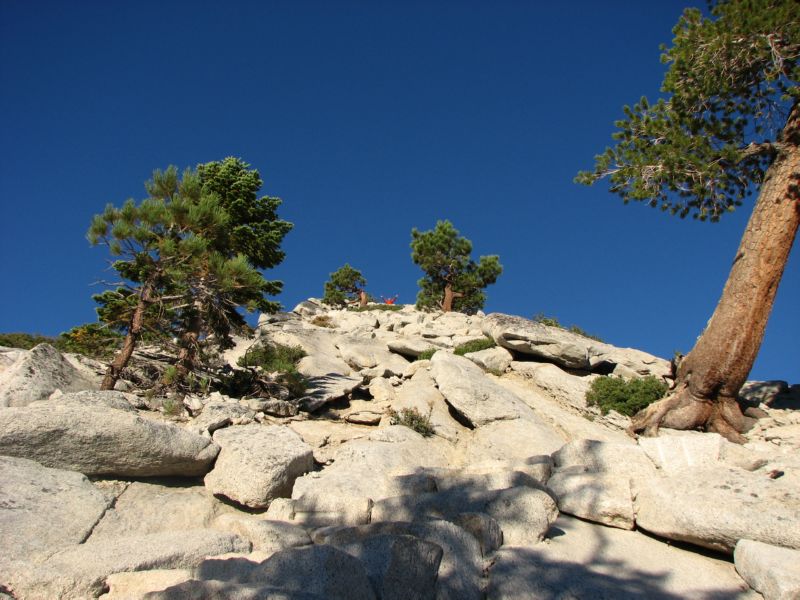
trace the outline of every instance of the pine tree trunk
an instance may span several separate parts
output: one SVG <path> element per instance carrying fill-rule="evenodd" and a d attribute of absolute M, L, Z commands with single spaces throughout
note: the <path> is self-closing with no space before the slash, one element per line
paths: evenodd
<path fill-rule="evenodd" d="M 779 153 L 768 170 L 757 201 L 743 236 L 720 300 L 705 330 L 692 350 L 679 365 L 674 389 L 668 397 L 652 405 L 633 418 L 631 432 L 654 436 L 660 426 L 676 429 L 701 429 L 718 432 L 732 441 L 743 442 L 744 420 L 736 399 L 753 365 L 760 347 L 779 283 L 800 223 L 800 142 L 800 109 L 795 107 L 784 129 Z"/>
<path fill-rule="evenodd" d="M 452 284 L 448 282 L 445 286 L 444 292 L 444 296 L 443 300 L 441 304 L 441 308 L 443 312 L 451 312 L 453 309 L 453 305 L 455 298 L 463 297 L 463 293 L 453 291 Z"/>
<path fill-rule="evenodd" d="M 365 290 L 359 290 L 359 307 L 362 308 L 366 307 L 368 303 L 368 296 Z"/>
<path fill-rule="evenodd" d="M 196 362 L 197 350 L 198 341 L 200 337 L 202 326 L 202 321 L 200 317 L 200 313 L 202 306 L 199 302 L 195 302 L 195 309 L 192 314 L 187 325 L 187 329 L 181 336 L 181 346 L 176 367 L 178 374 L 178 381 L 182 383 L 186 381 L 188 374 L 194 371 Z"/>
<path fill-rule="evenodd" d="M 133 353 L 144 326 L 144 316 L 148 305 L 152 302 L 153 286 L 150 282 L 146 282 L 141 290 L 137 303 L 130 320 L 127 333 L 123 342 L 123 346 L 114 358 L 108 368 L 100 386 L 100 390 L 113 390 L 123 370 L 127 365 Z"/>

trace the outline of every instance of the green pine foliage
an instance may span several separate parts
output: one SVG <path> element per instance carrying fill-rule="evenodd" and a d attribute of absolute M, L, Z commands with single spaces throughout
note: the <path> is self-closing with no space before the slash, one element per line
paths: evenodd
<path fill-rule="evenodd" d="M 122 343 L 123 337 L 120 333 L 109 328 L 100 323 L 90 323 L 74 327 L 68 331 L 61 334 L 58 339 L 57 348 L 63 352 L 75 353 L 102 360 L 106 360 L 113 356 L 119 349 Z"/>
<path fill-rule="evenodd" d="M 297 370 L 297 364 L 307 353 L 299 346 L 290 346 L 277 343 L 259 344 L 252 348 L 236 362 L 241 367 L 257 367 L 268 373 L 274 373 L 276 382 L 286 387 L 289 391 L 292 397 L 300 397 L 304 394 L 307 387 L 307 381 Z"/>
<path fill-rule="evenodd" d="M 49 344 L 61 352 L 80 354 L 88 357 L 105 360 L 114 354 L 120 346 L 122 341 L 122 335 L 98 323 L 91 323 L 74 327 L 56 337 L 25 333 L 0 333 L 0 346 L 29 350 L 38 345 L 44 343 Z"/>
<path fill-rule="evenodd" d="M 426 275 L 417 282 L 420 287 L 417 298 L 417 309 L 430 310 L 442 309 L 447 286 L 455 293 L 452 310 L 472 314 L 483 308 L 486 300 L 484 289 L 495 282 L 503 271 L 497 255 L 483 256 L 476 263 L 471 257 L 472 243 L 461 235 L 448 220 L 438 221 L 433 230 L 426 231 L 412 230 L 412 259 Z"/>
<path fill-rule="evenodd" d="M 664 396 L 668 389 L 667 384 L 653 376 L 626 380 L 622 378 L 609 376 L 602 376 L 594 380 L 586 394 L 587 406 L 598 406 L 604 415 L 613 410 L 627 416 L 632 416 Z"/>
<path fill-rule="evenodd" d="M 280 306 L 265 296 L 281 292 L 282 282 L 266 280 L 258 269 L 276 266 L 284 257 L 279 245 L 292 225 L 277 218 L 276 210 L 281 201 L 275 198 L 256 198 L 262 179 L 239 159 L 228 158 L 221 162 L 202 165 L 196 170 L 187 169 L 181 176 L 175 167 L 154 171 L 152 179 L 144 185 L 149 196 L 139 203 L 129 199 L 120 209 L 110 205 L 93 220 L 87 236 L 91 243 L 106 245 L 114 259 L 112 266 L 123 283 L 97 296 L 99 320 L 110 328 L 124 333 L 135 343 L 148 335 L 163 341 L 173 337 L 179 340 L 180 351 L 179 380 L 186 377 L 203 357 L 202 346 L 212 341 L 220 348 L 231 347 L 233 333 L 247 333 L 248 327 L 240 310 L 274 312 Z M 118 374 L 123 365 L 116 365 L 114 371 Z"/>
<path fill-rule="evenodd" d="M 430 360 L 434 354 L 439 350 L 435 348 L 431 348 L 431 349 L 424 351 L 418 355 L 415 359 L 416 360 Z"/>
<path fill-rule="evenodd" d="M 57 338 L 37 334 L 33 334 L 21 332 L 9 332 L 7 333 L 0 333 L 0 346 L 11 348 L 15 348 L 29 350 L 42 343 L 46 343 L 51 345 L 56 346 L 58 342 Z"/>
<path fill-rule="evenodd" d="M 294 369 L 298 361 L 307 355 L 301 346 L 290 346 L 277 343 L 268 343 L 255 346 L 248 350 L 245 355 L 238 360 L 237 364 L 242 367 L 258 367 L 267 372 L 285 372 Z"/>
<path fill-rule="evenodd" d="M 674 30 L 673 46 L 663 48 L 662 62 L 669 65 L 661 90 L 666 96 L 653 103 L 643 97 L 635 105 L 624 107 L 624 118 L 616 122 L 615 145 L 597 157 L 594 170 L 580 173 L 575 180 L 586 185 L 607 177 L 611 190 L 625 201 L 640 201 L 674 214 L 715 221 L 738 206 L 760 184 L 779 147 L 778 135 L 800 95 L 800 23 L 797 0 L 731 0 L 713 2 L 709 19 L 696 8 L 686 9 Z"/>
<path fill-rule="evenodd" d="M 346 264 L 334 272 L 330 274 L 330 280 L 324 283 L 324 293 L 322 302 L 331 306 L 344 307 L 350 303 L 358 301 L 361 293 L 366 286 L 366 280 L 360 271 Z"/>
<path fill-rule="evenodd" d="M 476 352 L 492 348 L 496 346 L 495 341 L 491 338 L 485 337 L 483 338 L 470 341 L 455 347 L 454 354 L 462 356 L 468 353 Z"/>

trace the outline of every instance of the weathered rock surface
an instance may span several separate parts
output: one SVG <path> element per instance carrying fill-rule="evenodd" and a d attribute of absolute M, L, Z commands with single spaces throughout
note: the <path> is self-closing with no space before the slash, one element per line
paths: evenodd
<path fill-rule="evenodd" d="M 284 550 L 277 553 L 256 567 L 250 575 L 248 583 L 265 583 L 288 590 L 315 594 L 331 600 L 375 600 L 376 596 L 371 586 L 365 569 L 361 562 L 349 554 L 330 546 L 311 546 Z"/>
<path fill-rule="evenodd" d="M 777 408 L 785 408 L 792 407 L 797 408 L 800 403 L 800 385 L 790 386 L 786 381 L 778 380 L 771 381 L 747 381 L 742 387 L 739 393 L 739 398 L 748 403 L 754 405 L 761 404 L 765 406 Z"/>
<path fill-rule="evenodd" d="M 559 436 L 549 426 L 530 415 L 527 419 L 518 419 L 507 421 L 496 421 L 485 425 L 463 435 L 459 438 L 460 463 L 466 466 L 489 460 L 500 460 L 523 461 L 534 455 L 550 454 L 562 446 L 565 440 Z"/>
<path fill-rule="evenodd" d="M 8 573 L 8 567 L 3 564 L 13 560 L 26 561 L 55 552 L 61 548 L 83 542 L 104 514 L 111 501 L 80 473 L 43 467 L 32 460 L 0 456 L 0 537 L 3 541 L 3 550 L 0 554 L 0 573 Z"/>
<path fill-rule="evenodd" d="M 312 544 L 311 539 L 305 529 L 287 522 L 270 520 L 239 513 L 227 513 L 219 516 L 211 524 L 211 528 L 236 534 L 251 542 L 253 550 L 260 551 L 271 554 L 287 548 Z"/>
<path fill-rule="evenodd" d="M 362 383 L 361 377 L 342 375 L 334 373 L 329 373 L 325 375 L 307 377 L 307 383 L 306 396 L 300 400 L 301 409 L 310 412 L 314 412 L 326 404 L 332 402 L 345 396 L 351 392 Z"/>
<path fill-rule="evenodd" d="M 339 357 L 322 354 L 314 354 L 303 357 L 298 363 L 297 368 L 299 373 L 307 377 L 315 378 L 324 377 L 332 374 L 344 376 L 349 375 L 352 371 L 351 367 Z"/>
<path fill-rule="evenodd" d="M 340 355 L 343 360 L 356 370 L 375 367 L 382 364 L 396 365 L 397 374 L 401 374 L 408 365 L 408 361 L 396 354 L 390 352 L 386 344 L 377 340 L 362 340 L 341 341 L 337 345 Z"/>
<path fill-rule="evenodd" d="M 153 569 L 153 570 L 133 572 L 122 572 L 109 575 L 106 579 L 106 584 L 109 589 L 108 593 L 102 596 L 102 600 L 131 600 L 137 598 L 144 598 L 150 592 L 158 592 L 192 579 L 190 569 Z"/>
<path fill-rule="evenodd" d="M 497 552 L 489 576 L 487 600 L 518 600 L 524 598 L 555 599 L 674 600 L 685 598 L 731 598 L 756 600 L 757 594 L 749 592 L 729 562 L 691 552 L 635 532 L 601 526 L 563 515 L 555 523 L 546 543 L 525 547 L 503 547 Z"/>
<path fill-rule="evenodd" d="M 431 374 L 449 405 L 472 427 L 479 427 L 498 420 L 510 420 L 519 418 L 521 414 L 520 406 L 522 402 L 510 392 L 499 386 L 487 378 L 479 367 L 466 358 L 443 352 L 438 352 L 431 358 Z"/>
<path fill-rule="evenodd" d="M 557 366 L 549 363 L 527 362 L 513 361 L 509 366 L 515 371 L 527 377 L 536 389 L 565 404 L 581 409 L 586 409 L 586 403 L 585 396 L 591 385 L 592 381 L 599 376 L 590 374 L 580 376 L 568 373 Z"/>
<path fill-rule="evenodd" d="M 452 442 L 456 441 L 461 433 L 468 430 L 453 419 L 450 414 L 447 403 L 427 370 L 423 368 L 417 371 L 397 389 L 391 406 L 398 411 L 405 409 L 415 410 L 422 415 L 427 415 L 436 435 Z"/>
<path fill-rule="evenodd" d="M 50 398 L 46 400 L 38 401 L 37 406 L 41 403 L 53 403 L 64 406 L 69 405 L 73 405 L 89 407 L 96 406 L 102 408 L 110 408 L 134 413 L 137 408 L 145 408 L 146 406 L 141 398 L 133 394 L 120 391 L 106 391 L 86 390 L 77 392 L 54 395 Z"/>
<path fill-rule="evenodd" d="M 81 375 L 55 348 L 48 344 L 40 344 L 29 351 L 21 354 L 14 363 L 0 373 L 0 407 L 14 406 L 18 407 L 25 406 L 33 402 L 46 399 L 58 389 L 65 393 L 93 389 L 95 384 Z"/>
<path fill-rule="evenodd" d="M 752 471 L 767 464 L 768 459 L 727 440 L 717 433 L 704 433 L 692 431 L 675 431 L 666 429 L 657 437 L 651 438 L 643 437 L 638 440 L 638 444 L 657 467 L 666 472 L 681 472 L 687 469 L 723 465 L 736 467 Z"/>
<path fill-rule="evenodd" d="M 433 600 L 436 596 L 436 583 L 443 552 L 441 546 L 408 535 L 384 534 L 369 536 L 363 539 L 335 545 L 340 549 L 355 557 L 364 565 L 368 577 L 377 597 L 383 600 L 400 600 L 408 598 Z"/>
<path fill-rule="evenodd" d="M 251 545 L 235 535 L 201 529 L 177 532 L 168 532 L 119 538 L 74 546 L 58 551 L 41 564 L 17 563 L 9 567 L 7 587 L 19 598 L 44 600 L 49 598 L 80 599 L 99 596 L 104 590 L 106 578 L 113 573 L 159 568 L 182 568 L 191 567 L 201 562 L 205 556 L 249 551 Z"/>
<path fill-rule="evenodd" d="M 552 362 L 567 368 L 589 370 L 590 366 L 588 349 L 591 341 L 584 337 L 567 331 L 518 317 L 493 312 L 483 320 L 483 332 L 494 339 L 497 344 L 510 350 L 530 355 L 547 362 Z"/>
<path fill-rule="evenodd" d="M 633 529 L 635 524 L 630 482 L 628 478 L 606 473 L 587 473 L 579 469 L 570 468 L 556 471 L 547 483 L 548 488 L 558 497 L 558 507 L 561 512 L 580 517 L 590 521 L 624 529 Z"/>
<path fill-rule="evenodd" d="M 253 424 L 216 431 L 214 441 L 222 448 L 213 470 L 205 476 L 205 485 L 212 493 L 222 495 L 243 505 L 255 508 L 266 508 L 274 498 L 290 496 L 296 478 L 311 470 L 313 466 L 312 448 L 295 433 L 286 427 Z"/>
<path fill-rule="evenodd" d="M 51 402 L 0 410 L 0 452 L 7 455 L 29 458 L 49 467 L 78 471 L 85 474 L 128 476 L 132 477 L 177 475 L 182 476 L 198 476 L 207 472 L 219 449 L 210 440 L 173 425 L 144 418 L 131 412 L 96 406 L 81 406 Z"/>
<path fill-rule="evenodd" d="M 375 535 L 409 535 L 439 546 L 443 551 L 436 586 L 436 598 L 442 600 L 479 600 L 482 595 L 481 590 L 482 560 L 480 546 L 473 536 L 454 524 L 443 520 L 430 520 L 418 522 L 383 522 L 336 530 L 318 541 L 322 543 L 340 546 L 365 539 Z"/>
<path fill-rule="evenodd" d="M 296 413 L 302 402 L 277 383 L 267 398 L 188 397 L 184 403 L 195 419 L 178 428 L 151 412 L 160 402 L 117 392 L 55 392 L 25 406 L 0 408 L 0 453 L 32 451 L 59 461 L 119 460 L 126 465 L 145 458 L 161 468 L 172 459 L 175 430 L 208 455 L 204 474 L 220 449 L 209 438 L 230 439 L 205 487 L 169 479 L 130 482 L 142 473 L 94 481 L 12 458 L 0 458 L 0 534 L 11 550 L 0 554 L 0 588 L 21 598 L 87 598 L 110 588 L 109 598 L 294 598 L 365 597 L 476 598 L 502 598 L 756 598 L 728 563 L 671 546 L 629 528 L 728 551 L 742 537 L 796 546 L 800 482 L 800 418 L 788 406 L 776 407 L 795 388 L 770 382 L 751 386 L 750 415 L 756 420 L 745 446 L 732 445 L 715 434 L 662 431 L 661 438 L 633 440 L 623 433 L 629 421 L 621 415 L 600 415 L 583 401 L 588 384 L 600 374 L 668 376 L 668 363 L 644 353 L 615 347 L 561 330 L 515 336 L 530 323 L 509 316 L 510 329 L 497 330 L 502 346 L 465 357 L 453 356 L 454 346 L 479 338 L 501 318 L 415 311 L 348 311 L 308 302 L 289 313 L 259 319 L 259 342 L 301 345 L 308 355 L 299 366 L 311 384 L 303 408 L 316 414 Z M 786 581 L 764 554 L 748 560 L 746 543 L 736 560 L 752 585 L 765 589 Z M 407 427 L 389 425 L 389 411 L 409 408 L 429 417 L 436 435 L 425 438 Z M 285 459 L 290 464 L 299 436 L 307 469 L 312 451 L 317 469 L 295 479 L 271 471 Z M 104 365 L 65 357 L 84 379 L 95 380 Z M 212 483 L 224 470 L 229 501 L 213 497 Z M 19 423 L 35 423 L 27 435 L 35 442 L 19 451 Z M 225 357 L 235 361 L 254 341 L 241 339 Z M 147 360 L 161 366 L 175 359 L 148 349 Z M 440 348 L 433 360 L 405 360 L 431 348 Z M 0 372 L 11 363 L 0 349 Z M 587 521 L 558 515 L 558 507 Z M 154 447 L 165 448 L 163 456 L 146 454 Z M 357 571 L 364 575 L 354 584 L 346 579 Z M 287 439 L 266 432 L 287 431 Z"/>
<path fill-rule="evenodd" d="M 700 467 L 678 473 L 633 479 L 633 485 L 637 527 L 670 539 L 685 541 L 716 550 L 732 553 L 739 539 L 749 539 L 774 545 L 800 549 L 800 529 L 796 525 L 800 520 L 800 494 L 796 488 L 786 485 L 779 479 L 771 479 L 762 473 L 751 473 L 740 469 L 719 467 L 709 469 Z"/>
<path fill-rule="evenodd" d="M 500 347 L 496 347 L 474 352 L 463 355 L 486 371 L 501 373 L 505 372 L 510 366 L 513 360 L 513 355 L 507 349 Z"/>
<path fill-rule="evenodd" d="M 564 444 L 559 450 L 552 455 L 556 469 L 563 469 L 571 467 L 579 467 L 588 472 L 610 472 L 623 477 L 648 477 L 656 474 L 656 467 L 649 459 L 646 454 L 632 439 L 630 443 L 614 443 L 585 439 L 579 439 Z"/>
<path fill-rule="evenodd" d="M 208 402 L 203 406 L 202 411 L 198 417 L 194 419 L 186 426 L 188 430 L 198 434 L 212 434 L 219 429 L 226 427 L 238 420 L 247 419 L 253 420 L 256 411 L 248 407 L 235 402 L 220 400 L 214 400 Z"/>
<path fill-rule="evenodd" d="M 0 373 L 6 370 L 18 360 L 23 354 L 27 353 L 27 350 L 3 346 L 0 346 Z"/>
<path fill-rule="evenodd" d="M 389 476 L 411 473 L 420 468 L 445 466 L 449 464 L 445 442 L 437 438 L 423 438 L 420 434 L 401 426 L 390 426 L 370 433 L 367 437 L 354 440 L 340 447 L 335 456 L 333 464 L 321 472 L 310 473 L 296 480 L 292 496 L 295 500 L 304 498 L 309 505 L 316 503 L 322 504 L 332 498 L 342 498 L 344 502 L 361 501 L 366 498 L 374 500 L 400 494 Z"/>
<path fill-rule="evenodd" d="M 276 586 L 257 584 L 246 584 L 212 580 L 207 581 L 191 580 L 167 588 L 161 591 L 156 591 L 148 593 L 143 596 L 144 600 L 184 600 L 191 599 L 214 600 L 324 600 L 328 597 L 297 590 L 286 590 Z"/>
<path fill-rule="evenodd" d="M 747 539 L 742 539 L 736 544 L 734 555 L 736 570 L 751 587 L 762 594 L 765 600 L 791 600 L 800 598 L 800 550 L 796 550 L 774 546 Z"/>
<path fill-rule="evenodd" d="M 104 540 L 112 541 L 120 537 L 155 533 L 167 531 L 180 531 L 208 527 L 217 516 L 233 510 L 213 497 L 207 489 L 200 485 L 172 485 L 168 486 L 147 482 L 133 482 L 116 498 L 113 508 L 109 509 L 94 529 L 88 541 L 93 542 Z"/>
<path fill-rule="evenodd" d="M 530 487 L 518 487 L 496 490 L 487 490 L 459 487 L 454 487 L 448 491 L 387 498 L 376 502 L 372 510 L 372 522 L 400 520 L 416 521 L 428 518 L 454 519 L 461 513 L 483 513 L 493 518 L 502 530 L 504 543 L 510 545 L 525 545 L 540 542 L 552 523 L 559 516 L 555 500 L 545 491 Z"/>
<path fill-rule="evenodd" d="M 401 337 L 388 341 L 387 346 L 391 351 L 406 356 L 417 357 L 424 353 L 436 348 L 435 346 L 424 340 L 417 338 L 413 338 Z"/>
<path fill-rule="evenodd" d="M 553 327 L 518 317 L 493 312 L 483 320 L 483 332 L 493 338 L 497 344 L 510 350 L 534 357 L 538 360 L 554 363 L 564 368 L 615 374 L 626 377 L 652 375 L 659 377 L 669 377 L 672 370 L 668 361 L 638 350 L 625 348 L 618 348 L 557 327 Z"/>

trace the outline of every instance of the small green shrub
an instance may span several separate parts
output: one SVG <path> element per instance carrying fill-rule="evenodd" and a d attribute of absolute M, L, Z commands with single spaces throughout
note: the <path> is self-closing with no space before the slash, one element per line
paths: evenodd
<path fill-rule="evenodd" d="M 307 381 L 297 370 L 296 363 L 307 355 L 301 346 L 289 346 L 276 343 L 254 346 L 242 357 L 236 363 L 242 367 L 260 367 L 264 372 L 277 373 L 274 381 L 286 387 L 294 398 L 303 396 L 307 387 Z M 227 385 L 228 389 L 235 390 L 241 395 L 248 393 L 257 378 L 254 374 L 243 371 L 234 371 Z"/>
<path fill-rule="evenodd" d="M 311 320 L 311 324 L 319 327 L 330 328 L 335 328 L 333 322 L 330 317 L 331 316 L 325 315 L 317 315 Z"/>
<path fill-rule="evenodd" d="M 605 341 L 597 336 L 590 334 L 577 325 L 572 325 L 568 327 L 563 326 L 556 317 L 547 316 L 540 312 L 533 316 L 532 320 L 537 323 L 548 326 L 563 329 L 575 334 L 603 343 Z"/>
<path fill-rule="evenodd" d="M 417 356 L 415 360 L 430 360 L 435 353 L 436 353 L 438 349 L 434 348 L 424 351 Z"/>
<path fill-rule="evenodd" d="M 403 425 L 415 431 L 424 437 L 428 437 L 434 434 L 434 429 L 431 423 L 429 416 L 421 414 L 416 408 L 407 409 L 405 407 L 398 412 L 392 409 L 388 410 L 391 425 Z"/>
<path fill-rule="evenodd" d="M 389 304 L 370 304 L 364 307 L 354 306 L 348 308 L 349 311 L 356 312 L 372 311 L 376 310 L 381 311 L 399 311 L 403 309 L 405 305 Z"/>
<path fill-rule="evenodd" d="M 169 365 L 163 372 L 161 376 L 161 382 L 164 386 L 168 387 L 174 384 L 178 379 L 178 369 L 173 365 Z"/>
<path fill-rule="evenodd" d="M 604 340 L 601 338 L 592 334 L 590 334 L 578 326 L 576 325 L 571 325 L 568 329 L 568 331 L 599 342 L 604 343 Z"/>
<path fill-rule="evenodd" d="M 162 410 L 165 415 L 170 416 L 177 416 L 182 413 L 183 407 L 181 402 L 174 398 L 168 397 L 163 399 L 162 406 Z"/>
<path fill-rule="evenodd" d="M 540 312 L 533 316 L 532 320 L 537 323 L 544 325 L 553 327 L 562 328 L 561 324 L 556 317 L 550 317 L 545 315 L 544 313 Z"/>
<path fill-rule="evenodd" d="M 454 350 L 454 354 L 462 356 L 468 353 L 476 352 L 497 346 L 495 342 L 492 338 L 486 337 L 485 338 L 473 340 L 457 346 Z"/>
<path fill-rule="evenodd" d="M 295 370 L 295 366 L 298 361 L 306 355 L 305 351 L 299 346 L 289 346 L 275 343 L 253 346 L 247 353 L 236 362 L 240 367 L 259 367 L 268 372 L 284 372 Z"/>
<path fill-rule="evenodd" d="M 660 399 L 666 394 L 668 387 L 664 382 L 652 376 L 627 380 L 618 377 L 604 376 L 595 379 L 586 395 L 586 401 L 589 406 L 598 406 L 604 415 L 613 410 L 628 416 L 632 416 L 652 403 Z"/>

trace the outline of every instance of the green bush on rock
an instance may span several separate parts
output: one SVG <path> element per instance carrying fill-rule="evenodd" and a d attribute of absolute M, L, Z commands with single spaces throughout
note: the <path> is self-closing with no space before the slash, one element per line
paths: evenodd
<path fill-rule="evenodd" d="M 456 346 L 454 350 L 454 354 L 462 356 L 468 353 L 476 352 L 492 348 L 496 346 L 495 342 L 492 338 L 486 337 L 485 338 L 473 340 L 460 345 Z"/>
<path fill-rule="evenodd" d="M 259 367 L 268 372 L 284 372 L 294 370 L 297 361 L 306 356 L 306 354 L 300 346 L 291 346 L 275 343 L 253 346 L 245 355 L 238 359 L 237 364 L 242 367 Z"/>
<path fill-rule="evenodd" d="M 667 384 L 653 376 L 628 380 L 617 377 L 603 376 L 594 380 L 586 394 L 586 401 L 589 406 L 598 406 L 604 415 L 613 410 L 627 416 L 632 416 L 652 403 L 662 398 L 668 390 Z"/>
<path fill-rule="evenodd" d="M 305 377 L 297 371 L 297 362 L 307 355 L 301 346 L 291 346 L 275 343 L 255 346 L 236 362 L 241 367 L 258 367 L 269 373 L 277 373 L 274 381 L 286 387 L 293 398 L 303 396 L 307 387 L 307 383 Z M 252 387 L 254 378 L 246 373 L 235 371 L 228 386 L 231 391 L 238 390 L 240 394 L 247 393 L 242 391 Z"/>
<path fill-rule="evenodd" d="M 407 427 L 422 435 L 424 437 L 428 437 L 434 434 L 434 429 L 431 423 L 429 416 L 421 414 L 416 408 L 409 409 L 405 408 L 398 412 L 392 409 L 388 410 L 391 425 L 402 425 Z"/>

